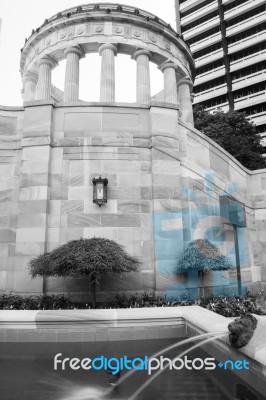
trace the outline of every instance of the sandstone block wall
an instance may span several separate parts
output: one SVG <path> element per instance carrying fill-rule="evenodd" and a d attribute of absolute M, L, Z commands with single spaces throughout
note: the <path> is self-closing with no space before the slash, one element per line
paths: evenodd
<path fill-rule="evenodd" d="M 20 292 L 24 294 L 46 292 L 68 292 L 79 298 L 88 299 L 88 281 L 84 279 L 69 280 L 57 279 L 30 279 L 27 268 L 28 261 L 45 250 L 49 251 L 69 240 L 85 237 L 101 236 L 116 240 L 132 255 L 137 256 L 142 262 L 141 272 L 135 274 L 107 277 L 101 280 L 99 298 L 110 297 L 121 291 L 134 293 L 142 291 L 173 294 L 186 288 L 188 279 L 184 271 L 177 271 L 177 260 L 189 241 L 207 236 L 235 262 L 235 239 L 232 226 L 220 217 L 219 206 L 219 196 L 229 194 L 246 205 L 247 228 L 238 228 L 241 273 L 244 284 L 253 290 L 263 286 L 266 279 L 265 236 L 266 194 L 266 171 L 249 172 L 225 152 L 202 134 L 179 120 L 178 109 L 157 102 L 150 106 L 119 105 L 112 106 L 88 105 L 65 106 L 38 100 L 21 109 L 0 109 L 0 290 Z M 207 273 L 204 279 L 205 290 L 210 292 L 216 287 L 234 285 L 237 272 L 233 269 L 228 272 Z M 100 174 L 108 179 L 108 203 L 100 208 L 92 202 L 92 179 Z"/>

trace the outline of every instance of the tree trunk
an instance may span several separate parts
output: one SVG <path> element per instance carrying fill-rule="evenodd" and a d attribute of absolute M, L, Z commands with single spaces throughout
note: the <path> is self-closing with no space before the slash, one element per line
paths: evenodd
<path fill-rule="evenodd" d="M 187 287 L 190 299 L 190 300 L 195 301 L 197 301 L 199 297 L 199 292 L 198 294 L 199 289 L 198 280 L 198 270 L 192 268 L 188 270 L 188 280 Z"/>
<path fill-rule="evenodd" d="M 200 278 L 199 280 L 201 287 L 199 285 L 199 297 L 205 297 L 205 293 L 204 278 L 204 272 L 203 270 L 199 270 L 199 278 Z"/>
<path fill-rule="evenodd" d="M 92 275 L 91 278 L 91 292 L 92 308 L 95 309 L 96 307 L 96 277 Z"/>

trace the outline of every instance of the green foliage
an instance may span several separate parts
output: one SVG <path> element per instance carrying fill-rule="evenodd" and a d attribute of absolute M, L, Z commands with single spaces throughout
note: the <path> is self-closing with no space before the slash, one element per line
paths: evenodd
<path fill-rule="evenodd" d="M 134 308 L 155 307 L 161 307 L 183 305 L 190 305 L 193 303 L 181 302 L 174 302 L 168 301 L 163 297 L 157 296 L 153 293 L 147 294 L 149 293 L 145 293 L 140 296 L 136 295 L 132 295 L 128 296 L 125 294 L 119 294 L 115 296 L 115 301 L 109 304 L 110 308 Z"/>
<path fill-rule="evenodd" d="M 201 106 L 196 106 L 194 109 L 194 114 L 195 128 L 208 136 L 232 155 L 243 165 L 247 168 L 252 170 L 266 167 L 266 160 L 262 155 L 265 151 L 263 147 L 260 143 L 260 138 L 257 134 L 255 125 L 247 120 L 245 112 L 232 111 L 224 113 L 222 110 L 217 110 L 212 114 L 207 111 Z"/>
<path fill-rule="evenodd" d="M 19 295 L 15 295 L 11 293 L 9 294 L 0 294 L 0 309 L 5 310 L 40 310 L 47 309 L 51 310 L 66 309 L 71 309 L 71 303 L 70 299 L 62 295 L 48 295 L 30 296 L 24 297 Z"/>
<path fill-rule="evenodd" d="M 114 301 L 103 303 L 98 305 L 99 309 L 135 308 L 173 307 L 195 305 L 195 304 L 226 317 L 238 317 L 250 313 L 262 315 L 266 313 L 256 303 L 255 298 L 247 296 L 243 298 L 233 297 L 216 298 L 212 297 L 207 299 L 202 298 L 195 302 L 179 301 L 172 302 L 168 301 L 163 297 L 157 296 L 153 293 L 145 293 L 141 295 L 132 295 L 128 296 L 124 294 L 117 294 Z M 91 305 L 87 303 L 76 303 L 71 301 L 71 299 L 62 295 L 49 295 L 31 296 L 25 297 L 12 294 L 4 294 L 0 295 L 0 310 L 38 310 L 81 309 L 90 309 Z"/>
<path fill-rule="evenodd" d="M 251 313 L 259 315 L 265 315 L 263 309 L 259 307 L 256 303 L 255 298 L 247 296 L 243 298 L 235 297 L 216 298 L 212 298 L 202 299 L 198 301 L 198 305 L 216 313 L 222 315 L 226 317 L 238 317 L 243 316 L 248 313 Z"/>
<path fill-rule="evenodd" d="M 209 241 L 204 239 L 200 239 L 190 242 L 186 249 L 178 261 L 178 270 L 183 271 L 187 271 L 192 269 L 196 270 L 207 271 L 224 270 L 230 268 L 230 263 L 228 259 Z"/>
<path fill-rule="evenodd" d="M 48 277 L 52 276 L 63 277 L 82 277 L 80 276 L 94 277 L 98 274 L 120 273 L 125 272 L 136 271 L 140 263 L 135 257 L 129 256 L 119 244 L 111 240 L 103 238 L 98 238 L 82 239 L 71 241 L 59 247 L 48 253 L 45 253 L 31 260 L 29 263 L 30 272 L 33 277 L 39 276 Z"/>

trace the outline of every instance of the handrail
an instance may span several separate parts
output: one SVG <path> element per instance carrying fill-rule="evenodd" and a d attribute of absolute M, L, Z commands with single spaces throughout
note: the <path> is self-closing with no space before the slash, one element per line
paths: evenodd
<path fill-rule="evenodd" d="M 253 20 L 257 20 L 259 17 L 264 15 L 265 13 L 266 15 L 266 11 L 262 11 L 262 12 L 254 16 L 250 17 L 250 18 L 240 22 L 237 24 L 231 26 L 227 28 L 228 33 L 232 30 Z"/>
<path fill-rule="evenodd" d="M 224 15 L 225 17 L 226 19 L 226 17 L 229 13 L 237 10 L 242 7 L 247 5 L 249 2 L 250 4 L 255 2 L 257 0 L 247 0 L 247 1 L 241 4 L 236 6 L 233 8 L 229 10 L 225 11 Z"/>
<path fill-rule="evenodd" d="M 251 95 L 242 96 L 244 97 L 235 98 L 235 100 L 233 101 L 238 102 L 250 99 L 250 98 L 257 97 L 259 95 L 261 95 L 266 94 L 266 90 L 265 90 L 258 92 L 250 94 Z"/>
<path fill-rule="evenodd" d="M 203 73 L 196 76 L 196 80 L 197 79 L 204 77 L 205 75 L 209 75 L 210 73 L 212 74 L 219 71 L 220 70 L 225 69 L 225 66 L 223 65 L 221 66 L 220 66 L 216 68 Z"/>
<path fill-rule="evenodd" d="M 238 60 L 231 61 L 231 65 L 234 65 L 240 62 L 246 61 L 247 60 L 251 58 L 253 58 L 261 54 L 266 52 L 266 49 L 263 49 L 256 53 L 251 54 L 245 57 L 237 59 Z"/>
<path fill-rule="evenodd" d="M 218 49 L 210 53 L 209 53 L 206 55 L 196 58 L 195 59 L 195 63 L 201 61 L 201 60 L 206 58 L 210 56 L 220 52 L 220 51 L 224 51 L 223 50 L 221 47 L 220 49 Z"/>
<path fill-rule="evenodd" d="M 202 43 L 203 42 L 207 42 L 214 38 L 216 36 L 221 36 L 221 32 L 216 32 L 216 33 L 206 38 L 202 39 L 201 40 L 190 45 L 191 49 L 194 46 L 196 46 Z"/>
<path fill-rule="evenodd" d="M 254 34 L 250 36 L 244 38 L 236 42 L 229 44 L 228 48 L 230 49 L 234 47 L 236 45 L 242 44 L 243 43 L 251 39 L 255 39 L 253 38 L 258 37 L 266 33 L 266 29 L 265 31 L 261 31 Z"/>
<path fill-rule="evenodd" d="M 238 78 L 237 79 L 232 81 L 233 84 L 238 83 L 242 81 L 249 80 L 249 79 L 258 75 L 260 76 L 265 73 L 266 73 L 266 69 L 263 70 L 259 71 L 258 71 L 252 74 L 248 75 Z"/>
<path fill-rule="evenodd" d="M 190 14 L 189 14 L 183 18 L 184 23 L 186 19 L 186 18 L 190 17 L 204 10 L 209 9 L 212 5 L 216 4 L 218 8 L 217 1 L 215 0 L 214 1 L 199 9 Z"/>
<path fill-rule="evenodd" d="M 201 92 L 197 94 L 195 94 L 195 98 L 198 97 L 199 97 L 206 94 L 210 92 L 214 92 L 214 93 L 220 89 L 224 88 L 225 86 L 226 88 L 226 83 L 224 83 L 220 85 L 206 90 Z"/>
<path fill-rule="evenodd" d="M 205 22 L 201 24 L 196 26 L 197 27 L 194 27 L 183 33 L 184 36 L 189 33 L 193 32 L 195 29 L 202 28 L 206 28 L 206 22 Z M 209 25 L 211 22 L 215 22 L 215 21 L 217 18 L 219 22 L 219 16 L 217 15 L 211 19 L 207 21 Z"/>

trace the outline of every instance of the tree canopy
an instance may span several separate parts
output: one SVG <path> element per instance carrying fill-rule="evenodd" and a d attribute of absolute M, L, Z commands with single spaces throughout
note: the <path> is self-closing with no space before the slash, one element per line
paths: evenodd
<path fill-rule="evenodd" d="M 178 262 L 178 270 L 181 271 L 186 272 L 190 270 L 209 271 L 225 270 L 230 268 L 230 262 L 227 257 L 224 256 L 217 247 L 212 244 L 209 240 L 203 239 L 198 239 L 189 243 L 189 244 L 184 252 L 181 256 Z"/>
<path fill-rule="evenodd" d="M 92 303 L 92 307 L 96 308 L 96 285 L 98 275 L 127 272 L 136 272 L 141 263 L 134 257 L 127 254 L 123 247 L 114 241 L 108 239 L 95 237 L 88 239 L 82 239 L 70 241 L 50 252 L 46 252 L 29 261 L 30 274 L 34 277 L 38 276 L 47 277 L 90 277 L 90 282 Z"/>
<path fill-rule="evenodd" d="M 123 247 L 114 241 L 108 239 L 95 237 L 88 239 L 82 239 L 70 241 L 50 252 L 46 252 L 29 261 L 30 272 L 33 277 L 39 276 L 48 277 L 52 276 L 65 277 L 72 277 L 91 276 L 99 273 L 102 274 L 136 271 L 140 263 L 136 258 L 127 254 Z"/>
<path fill-rule="evenodd" d="M 231 111 L 225 113 L 221 110 L 217 110 L 212 114 L 199 105 L 194 108 L 194 114 L 195 128 L 208 136 L 232 155 L 245 167 L 252 170 L 266 167 L 266 159 L 261 155 L 266 152 L 260 142 L 260 138 L 257 133 L 255 125 L 247 120 L 245 112 Z"/>

